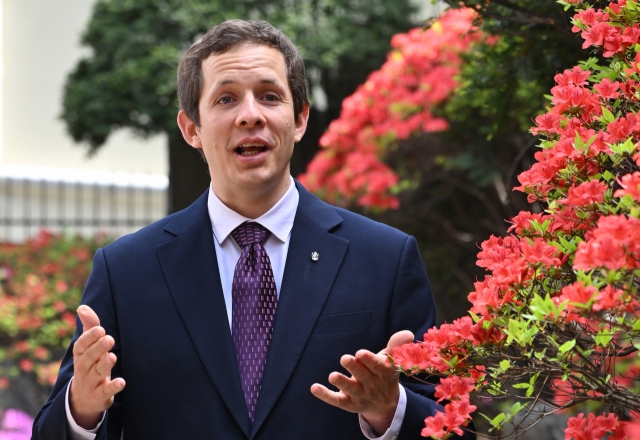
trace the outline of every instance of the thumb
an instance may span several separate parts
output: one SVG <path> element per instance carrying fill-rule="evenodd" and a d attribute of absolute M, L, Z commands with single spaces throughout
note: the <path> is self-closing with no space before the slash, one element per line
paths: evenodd
<path fill-rule="evenodd" d="M 85 305 L 78 306 L 77 312 L 83 326 L 83 331 L 86 331 L 92 328 L 100 325 L 100 320 L 96 313 L 89 307 Z"/>
<path fill-rule="evenodd" d="M 386 350 L 385 349 L 386 353 L 390 353 L 392 349 L 398 346 L 406 344 L 413 342 L 414 338 L 414 334 L 411 331 L 405 330 L 393 334 L 389 340 Z"/>

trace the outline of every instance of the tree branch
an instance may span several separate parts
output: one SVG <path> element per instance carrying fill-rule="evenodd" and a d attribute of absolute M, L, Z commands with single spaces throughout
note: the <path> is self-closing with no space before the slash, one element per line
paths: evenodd
<path fill-rule="evenodd" d="M 539 24 L 550 25 L 555 27 L 559 27 L 558 26 L 555 20 L 549 18 L 531 17 L 508 16 L 504 16 L 492 14 L 484 14 L 483 17 L 486 18 L 492 18 L 498 20 L 502 20 L 516 23 L 529 24 Z"/>
<path fill-rule="evenodd" d="M 533 10 L 517 5 L 512 3 L 507 0 L 492 0 L 491 3 L 499 5 L 504 7 L 524 14 L 530 16 L 538 17 L 543 18 Z"/>

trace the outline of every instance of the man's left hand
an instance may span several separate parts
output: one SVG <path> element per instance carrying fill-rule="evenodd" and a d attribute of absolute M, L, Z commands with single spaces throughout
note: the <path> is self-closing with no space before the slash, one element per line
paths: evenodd
<path fill-rule="evenodd" d="M 329 375 L 329 382 L 338 388 L 337 392 L 332 391 L 320 384 L 313 384 L 310 391 L 318 398 L 327 403 L 350 412 L 361 414 L 375 431 L 380 435 L 384 434 L 390 426 L 396 411 L 400 393 L 399 386 L 399 380 L 395 367 L 387 363 L 387 355 L 393 348 L 413 341 L 414 335 L 409 331 L 400 331 L 391 337 L 386 348 L 377 354 L 364 350 L 359 350 L 354 356 L 345 355 L 340 359 L 340 363 L 352 376 L 348 377 L 338 372 L 334 372 Z"/>

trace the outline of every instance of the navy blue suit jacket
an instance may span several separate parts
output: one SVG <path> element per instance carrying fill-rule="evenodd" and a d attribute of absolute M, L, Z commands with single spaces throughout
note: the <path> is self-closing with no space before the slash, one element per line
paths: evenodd
<path fill-rule="evenodd" d="M 339 358 L 363 348 L 376 352 L 384 348 L 391 334 L 404 329 L 412 330 L 418 338 L 435 323 L 435 308 L 428 281 L 415 239 L 397 230 L 320 201 L 297 183 L 300 199 L 293 226 L 274 328 L 254 423 L 249 420 L 240 381 L 216 259 L 206 193 L 190 207 L 116 241 L 95 253 L 93 270 L 81 301 L 96 311 L 106 332 L 114 337 L 117 362 L 112 375 L 126 379 L 126 389 L 118 394 L 96 438 L 100 440 L 133 439 L 225 439 L 363 439 L 356 414 L 348 413 L 320 401 L 309 392 L 314 382 L 328 384 L 328 374 L 340 369 Z M 73 372 L 72 345 L 83 329 L 78 320 L 78 330 L 64 358 L 55 389 L 35 420 L 33 439 L 48 440 L 71 439 L 65 416 L 65 392 Z M 434 413 L 435 403 L 428 398 L 433 388 L 419 383 L 403 382 L 407 391 L 407 409 L 399 439 L 418 439 L 426 417 Z M 317 263 L 311 260 L 312 251 L 320 254 Z"/>

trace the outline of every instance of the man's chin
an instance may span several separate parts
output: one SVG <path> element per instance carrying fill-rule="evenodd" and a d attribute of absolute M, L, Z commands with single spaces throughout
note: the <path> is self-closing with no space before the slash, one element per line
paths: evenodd
<path fill-rule="evenodd" d="M 269 173 L 264 172 L 264 170 L 247 170 L 248 172 L 244 173 L 237 181 L 238 185 L 237 186 L 239 190 L 249 193 L 267 193 L 278 190 L 275 189 L 280 185 L 288 187 L 288 184 L 289 174 L 276 176 Z"/>

